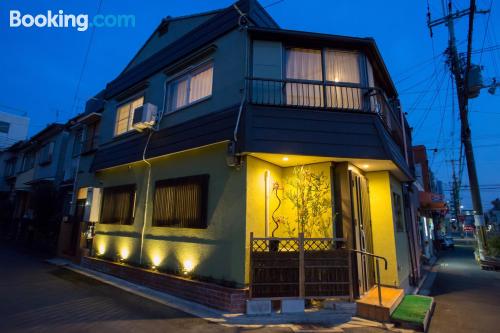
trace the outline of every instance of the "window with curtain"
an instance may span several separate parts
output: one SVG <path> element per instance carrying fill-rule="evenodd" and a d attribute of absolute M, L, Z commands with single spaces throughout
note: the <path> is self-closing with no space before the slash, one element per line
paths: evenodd
<path fill-rule="evenodd" d="M 335 84 L 327 88 L 327 106 L 331 107 L 347 109 L 360 109 L 362 104 L 362 94 L 361 89 L 352 87 L 354 85 L 360 85 L 361 82 L 359 60 L 359 54 L 355 52 L 351 52 L 327 49 L 325 53 L 325 66 L 326 80 Z"/>
<path fill-rule="evenodd" d="M 144 99 L 145 97 L 141 96 L 131 100 L 118 106 L 116 114 L 115 129 L 115 136 L 125 133 L 133 129 L 132 125 L 134 112 L 134 110 L 143 105 Z"/>
<path fill-rule="evenodd" d="M 207 222 L 208 184 L 209 177 L 207 174 L 187 177 L 163 180 L 156 182 L 156 186 L 154 198 L 153 219 L 153 226 L 166 227 L 189 228 L 207 228 Z"/>
<path fill-rule="evenodd" d="M 103 191 L 101 215 L 100 223 L 107 224 L 112 224 L 129 225 L 133 224 L 136 190 L 134 185 L 123 185 L 120 186 L 104 188 Z"/>
<path fill-rule="evenodd" d="M 393 213 L 397 232 L 404 232 L 404 224 L 402 212 L 402 201 L 401 197 L 398 193 L 394 192 L 393 193 Z"/>
<path fill-rule="evenodd" d="M 293 80 L 316 81 L 322 81 L 323 79 L 321 50 L 298 48 L 290 48 L 286 50 L 286 78 Z M 323 87 L 321 83 L 306 82 L 302 83 L 298 82 L 296 83 L 286 83 L 286 100 L 288 105 L 305 106 L 323 106 Z"/>
<path fill-rule="evenodd" d="M 169 86 L 169 92 L 170 100 L 169 109 L 171 112 L 192 104 L 211 96 L 212 92 L 213 78 L 213 63 L 208 63 L 196 68 L 171 82 Z"/>
<path fill-rule="evenodd" d="M 33 151 L 28 151 L 23 154 L 22 166 L 21 169 L 23 172 L 31 169 L 34 167 L 35 159 L 35 152 Z"/>

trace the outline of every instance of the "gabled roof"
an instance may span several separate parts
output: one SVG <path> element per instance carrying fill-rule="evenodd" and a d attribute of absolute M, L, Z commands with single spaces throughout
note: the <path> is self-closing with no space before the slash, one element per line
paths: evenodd
<path fill-rule="evenodd" d="M 32 143 L 36 143 L 40 142 L 57 134 L 63 130 L 64 130 L 65 126 L 65 124 L 57 123 L 51 123 L 45 128 L 41 131 L 36 134 L 29 139 L 28 142 Z"/>
<path fill-rule="evenodd" d="M 214 15 L 222 11 L 224 9 L 213 10 L 204 12 L 181 16 L 175 17 L 168 16 L 162 19 L 161 21 L 146 41 L 136 53 L 132 58 L 124 69 L 120 74 L 121 75 L 132 67 L 137 58 L 139 57 L 142 52 L 148 45 L 153 39 L 157 33 L 157 32 L 166 27 L 172 22 L 185 21 L 200 18 L 206 16 Z"/>
<path fill-rule="evenodd" d="M 123 91 L 137 84 L 171 64 L 221 36 L 238 27 L 240 15 L 238 9 L 242 12 L 245 13 L 251 24 L 262 27 L 275 28 L 280 27 L 256 0 L 240 0 L 235 3 L 222 10 L 218 11 L 216 15 L 195 28 L 176 41 L 170 44 L 144 61 L 118 76 L 118 77 L 107 85 L 106 92 L 104 98 L 109 99 Z"/>

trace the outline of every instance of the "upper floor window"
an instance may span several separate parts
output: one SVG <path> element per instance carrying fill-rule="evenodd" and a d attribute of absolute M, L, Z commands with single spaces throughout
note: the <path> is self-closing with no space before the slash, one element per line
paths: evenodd
<path fill-rule="evenodd" d="M 45 144 L 44 144 L 40 150 L 39 159 L 39 164 L 46 164 L 51 163 L 54 150 L 54 142 L 50 142 Z"/>
<path fill-rule="evenodd" d="M 99 123 L 100 122 L 95 122 L 88 125 L 87 124 L 86 133 L 86 137 L 83 146 L 82 153 L 85 153 L 93 150 L 97 148 L 98 139 Z"/>
<path fill-rule="evenodd" d="M 79 155 L 81 151 L 81 149 L 83 138 L 83 130 L 84 129 L 80 128 L 75 132 L 74 142 L 73 140 L 72 155 L 73 157 Z"/>
<path fill-rule="evenodd" d="M 6 135 L 9 131 L 10 127 L 10 123 L 4 121 L 0 121 L 0 133 L 6 133 Z"/>
<path fill-rule="evenodd" d="M 15 174 L 15 170 L 17 159 L 17 158 L 13 157 L 15 158 L 11 158 L 5 162 L 5 177 L 9 177 L 14 175 Z"/>
<path fill-rule="evenodd" d="M 170 98 L 169 111 L 174 111 L 202 100 L 211 96 L 212 92 L 213 74 L 213 63 L 209 62 L 194 69 L 171 82 L 169 86 L 169 94 Z"/>
<path fill-rule="evenodd" d="M 325 70 L 326 76 L 326 80 L 331 82 L 335 82 L 352 83 L 359 84 L 360 82 L 359 57 L 357 53 L 353 52 L 340 51 L 328 49 L 326 52 L 325 62 L 326 62 Z"/>
<path fill-rule="evenodd" d="M 133 128 L 132 126 L 134 111 L 137 108 L 143 105 L 144 99 L 145 97 L 141 96 L 131 100 L 125 103 L 118 106 L 116 114 L 115 129 L 115 136 L 125 133 L 129 131 Z"/>
<path fill-rule="evenodd" d="M 21 169 L 23 172 L 31 169 L 34 167 L 35 159 L 35 152 L 33 151 L 28 151 L 24 153 L 22 163 Z"/>
<path fill-rule="evenodd" d="M 361 89 L 356 87 L 361 85 L 361 79 L 359 61 L 359 54 L 355 52 L 342 51 L 330 49 L 323 50 L 319 49 L 290 48 L 286 50 L 286 79 L 293 82 L 286 82 L 286 102 L 290 105 L 316 107 L 321 107 L 325 106 L 330 107 L 350 109 L 360 109 L 362 104 L 361 97 L 362 99 Z M 311 82 L 301 82 L 303 81 L 313 81 Z"/>

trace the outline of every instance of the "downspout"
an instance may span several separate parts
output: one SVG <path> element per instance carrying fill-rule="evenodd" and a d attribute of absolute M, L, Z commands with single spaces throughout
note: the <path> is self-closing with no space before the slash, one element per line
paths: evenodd
<path fill-rule="evenodd" d="M 406 163 L 409 165 L 408 150 L 407 144 L 406 129 L 405 123 L 404 114 L 400 105 L 399 100 L 398 102 L 398 106 L 400 113 L 400 120 L 402 127 L 403 137 L 404 151 Z"/>
<path fill-rule="evenodd" d="M 162 119 L 165 112 L 166 96 L 167 84 L 167 79 L 165 79 L 163 89 L 163 95 L 162 108 L 160 113 L 159 113 L 156 121 L 152 128 L 149 131 L 148 137 L 143 151 L 142 157 L 142 161 L 146 164 L 147 168 L 146 187 L 146 192 L 145 197 L 143 219 L 143 223 L 141 232 L 140 253 L 139 264 L 141 264 L 142 266 L 143 256 L 144 240 L 146 228 L 148 205 L 151 177 L 151 163 L 147 161 L 146 156 L 147 149 L 149 145 L 153 132 L 158 130 Z"/>
<path fill-rule="evenodd" d="M 249 62 L 248 51 L 248 35 L 247 30 L 248 26 L 248 22 L 246 14 L 241 11 L 235 3 L 233 6 L 236 9 L 240 16 L 238 20 L 238 24 L 241 31 L 245 32 L 244 44 L 245 42 L 244 51 L 245 60 L 244 62 L 245 66 L 244 73 L 245 73 L 244 78 L 244 82 L 243 93 L 241 101 L 239 108 L 236 122 L 235 127 L 233 132 L 233 136 L 234 144 L 236 144 L 238 140 L 238 132 L 242 114 L 246 100 L 247 94 L 247 87 L 248 83 L 247 82 Z"/>
<path fill-rule="evenodd" d="M 78 177 L 81 158 L 81 150 L 77 157 L 76 168 L 75 166 L 74 175 L 73 188 L 71 202 L 71 210 L 70 215 L 74 215 L 76 210 L 76 189 L 78 182 Z M 82 131 L 82 138 L 80 142 L 80 144 L 82 144 L 86 135 L 86 131 Z M 83 147 L 80 147 L 80 151 L 81 149 Z"/>

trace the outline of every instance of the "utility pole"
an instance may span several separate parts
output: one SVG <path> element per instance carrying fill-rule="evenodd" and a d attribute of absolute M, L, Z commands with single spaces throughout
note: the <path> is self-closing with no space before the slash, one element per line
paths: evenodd
<path fill-rule="evenodd" d="M 450 69 L 455 79 L 457 92 L 461 125 L 461 137 L 466 159 L 470 187 L 474 213 L 474 219 L 477 230 L 477 238 L 480 259 L 484 259 L 486 248 L 486 239 L 484 218 L 477 173 L 474 156 L 471 138 L 471 131 L 468 119 L 468 79 L 470 67 L 472 40 L 472 34 L 474 14 L 483 14 L 489 12 L 476 10 L 475 0 L 471 0 L 469 9 L 453 12 L 451 0 L 446 7 L 445 0 L 442 0 L 443 12 L 446 15 L 439 19 L 430 21 L 430 13 L 428 16 L 428 25 L 432 35 L 432 27 L 443 24 L 447 26 L 449 34 L 448 48 L 447 53 Z M 467 15 L 469 16 L 469 25 L 467 55 L 465 69 L 459 55 L 456 46 L 456 42 L 454 26 L 454 20 Z"/>

